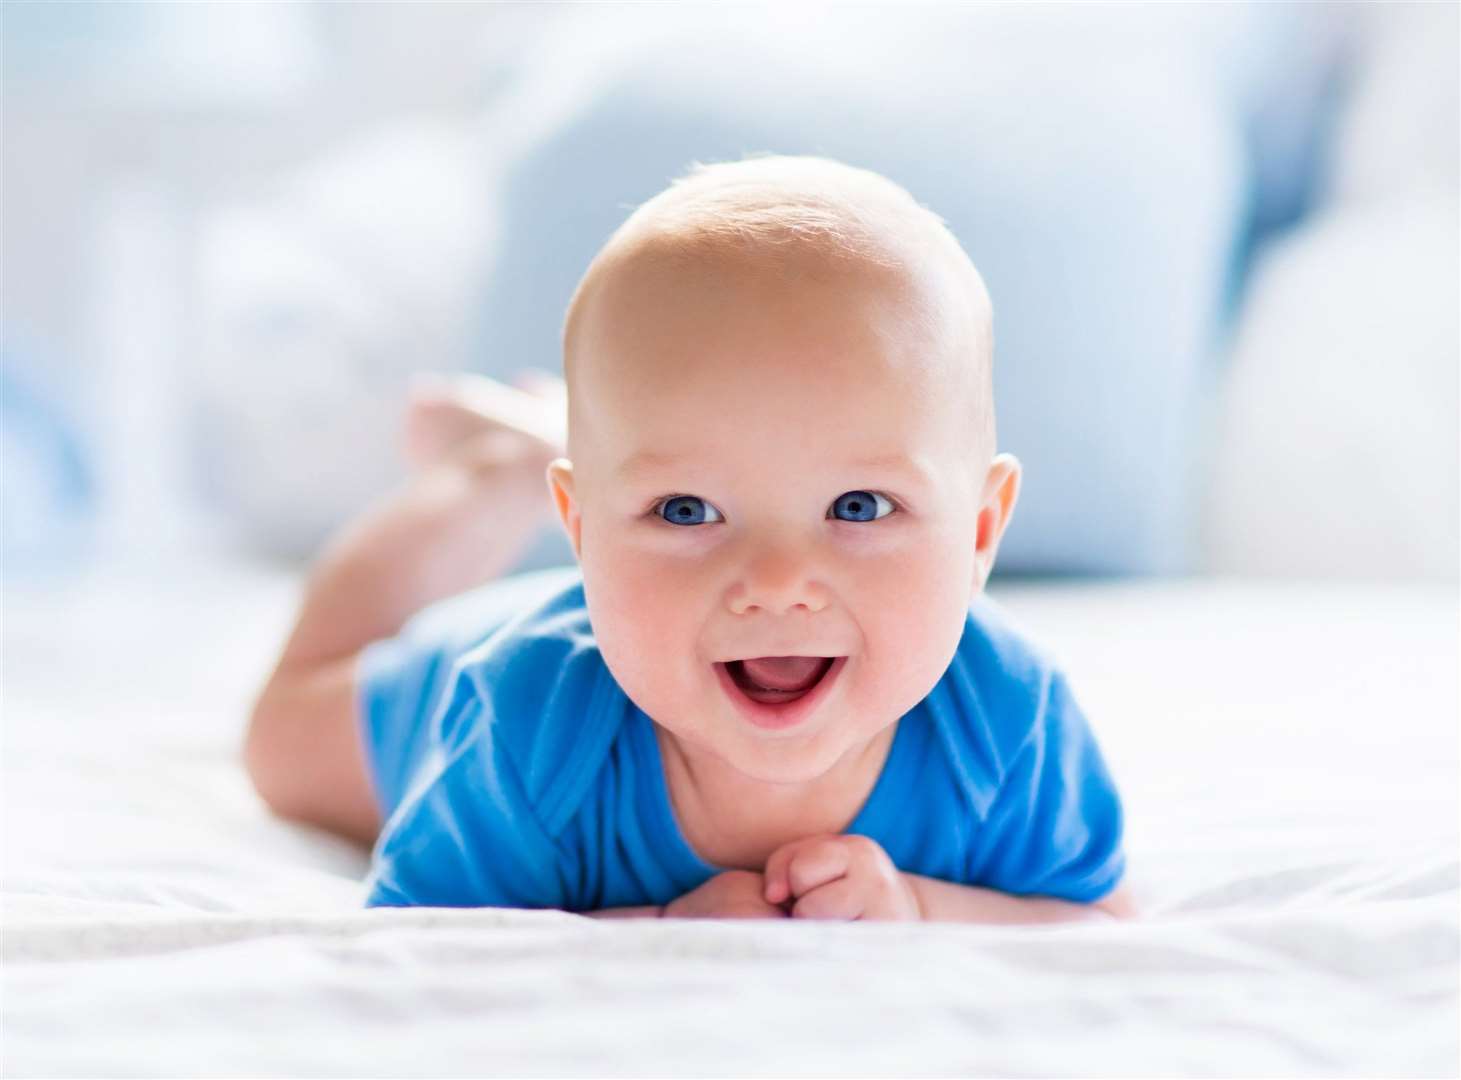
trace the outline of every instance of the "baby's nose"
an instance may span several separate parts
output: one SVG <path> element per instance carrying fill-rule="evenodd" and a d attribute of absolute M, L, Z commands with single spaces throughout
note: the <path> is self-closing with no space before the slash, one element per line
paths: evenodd
<path fill-rule="evenodd" d="M 770 553 L 759 556 L 751 562 L 728 594 L 728 606 L 734 614 L 744 614 L 758 610 L 778 615 L 800 610 L 810 614 L 821 611 L 827 604 L 826 588 L 814 578 L 806 561 L 783 553 Z"/>

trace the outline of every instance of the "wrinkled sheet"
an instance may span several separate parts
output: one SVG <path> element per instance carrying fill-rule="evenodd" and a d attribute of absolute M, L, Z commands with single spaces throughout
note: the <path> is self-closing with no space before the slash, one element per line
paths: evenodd
<path fill-rule="evenodd" d="M 366 856 L 344 842 L 272 819 L 256 800 L 235 760 L 244 714 L 290 620 L 300 583 L 283 574 L 221 564 L 179 565 L 170 576 L 110 573 L 65 589 L 7 591 L 4 626 L 3 1064 L 5 1076 L 486 1075 L 1456 1076 L 1458 1048 L 1458 640 L 1456 587 L 1196 581 L 994 586 L 992 591 L 1069 672 L 1127 802 L 1130 880 L 1146 912 L 1141 921 L 1049 926 L 599 921 L 559 912 L 359 909 Z"/>

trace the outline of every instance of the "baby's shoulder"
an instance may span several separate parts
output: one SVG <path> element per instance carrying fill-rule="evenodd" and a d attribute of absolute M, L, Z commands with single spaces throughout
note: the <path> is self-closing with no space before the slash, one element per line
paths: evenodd
<path fill-rule="evenodd" d="M 1060 677 L 1050 657 L 1024 634 L 1003 606 L 982 593 L 969 608 L 962 634 L 950 666 L 925 702 L 936 728 L 978 811 L 985 811 L 1010 768 L 1011 762 L 1045 721 L 1052 681 Z"/>
<path fill-rule="evenodd" d="M 567 817 L 582 794 L 581 787 L 608 750 L 622 713 L 617 687 L 603 662 L 588 616 L 580 575 L 563 576 L 547 594 L 526 605 L 457 660 L 451 701 L 441 714 L 439 738 L 444 745 L 484 739 L 509 759 L 544 825 L 553 832 Z"/>

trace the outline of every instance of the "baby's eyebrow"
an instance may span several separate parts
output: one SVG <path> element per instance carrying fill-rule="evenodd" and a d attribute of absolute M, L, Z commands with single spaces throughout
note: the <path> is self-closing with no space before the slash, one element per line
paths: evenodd
<path fill-rule="evenodd" d="M 850 467 L 856 469 L 898 469 L 914 473 L 920 477 L 926 476 L 927 470 L 913 458 L 904 453 L 891 453 L 857 460 L 849 463 Z"/>
<path fill-rule="evenodd" d="M 921 482 L 929 481 L 931 474 L 930 470 L 913 457 L 900 451 L 849 461 L 846 466 L 850 470 L 883 470 L 900 471 Z M 620 478 L 627 478 L 643 473 L 684 464 L 690 459 L 681 456 L 651 451 L 642 451 L 632 454 L 615 470 Z"/>
<path fill-rule="evenodd" d="M 630 455 L 616 470 L 617 475 L 622 478 L 679 464 L 683 459 L 675 455 L 644 451 Z"/>

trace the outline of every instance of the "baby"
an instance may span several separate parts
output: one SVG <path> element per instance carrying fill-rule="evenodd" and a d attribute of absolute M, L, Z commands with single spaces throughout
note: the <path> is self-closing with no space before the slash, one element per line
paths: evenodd
<path fill-rule="evenodd" d="M 698 168 L 638 209 L 595 257 L 569 306 L 564 333 L 565 385 L 541 374 L 515 388 L 469 376 L 418 391 L 406 432 L 416 480 L 339 536 L 314 569 L 299 620 L 252 714 L 244 755 L 256 787 L 275 811 L 375 845 L 368 904 L 558 908 L 598 916 L 863 918 L 1027 922 L 1130 916 L 1119 796 L 1069 685 L 982 593 L 1020 489 L 1020 463 L 995 449 L 990 303 L 978 272 L 940 220 L 885 177 L 820 158 L 762 157 Z M 554 507 L 578 565 L 492 580 L 517 560 Z"/>

